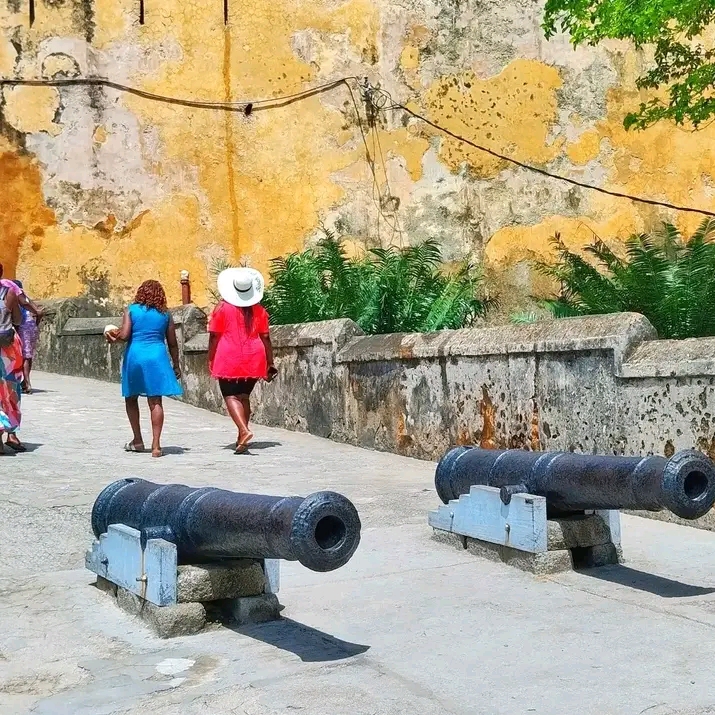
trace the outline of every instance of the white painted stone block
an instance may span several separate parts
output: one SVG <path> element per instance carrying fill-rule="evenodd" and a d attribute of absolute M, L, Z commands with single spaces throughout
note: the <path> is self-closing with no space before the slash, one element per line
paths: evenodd
<path fill-rule="evenodd" d="M 547 531 L 546 498 L 528 494 L 514 494 L 509 505 L 502 504 L 499 489 L 479 485 L 471 486 L 470 494 L 461 495 L 458 500 L 452 500 L 429 514 L 428 523 L 434 528 L 532 553 L 547 552 Z"/>
<path fill-rule="evenodd" d="M 142 551 L 139 531 L 121 524 L 109 525 L 107 531 L 86 555 L 86 567 L 111 582 L 144 599 L 159 606 L 169 605 L 177 603 L 176 594 L 177 554 L 175 545 L 161 539 L 150 539 L 147 543 L 146 550 Z"/>

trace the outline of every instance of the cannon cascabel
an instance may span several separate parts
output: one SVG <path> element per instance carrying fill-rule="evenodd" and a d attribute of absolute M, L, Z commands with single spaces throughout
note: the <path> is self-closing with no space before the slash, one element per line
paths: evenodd
<path fill-rule="evenodd" d="M 321 491 L 305 497 L 284 497 L 239 493 L 211 487 L 193 488 L 178 484 L 160 485 L 134 477 L 111 482 L 97 497 L 91 515 L 92 528 L 97 539 L 111 524 L 124 524 L 141 532 L 143 538 L 164 538 L 176 544 L 179 563 L 193 563 L 224 558 L 263 558 L 296 560 L 313 571 L 330 571 L 343 566 L 353 555 L 359 544 L 361 524 L 356 508 L 345 496 L 329 491 Z"/>

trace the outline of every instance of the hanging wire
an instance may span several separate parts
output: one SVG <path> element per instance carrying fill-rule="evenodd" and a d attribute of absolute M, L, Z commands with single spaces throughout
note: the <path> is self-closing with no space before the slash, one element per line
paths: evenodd
<path fill-rule="evenodd" d="M 715 217 L 715 211 L 672 203 L 607 189 L 559 174 L 528 164 L 479 144 L 444 127 L 402 104 L 394 101 L 387 91 L 371 86 L 366 80 L 361 84 L 357 77 L 349 76 L 290 95 L 258 100 L 234 102 L 218 102 L 191 100 L 152 93 L 99 77 L 38 80 L 0 78 L 0 86 L 41 86 L 45 87 L 102 86 L 129 93 L 149 100 L 195 108 L 248 113 L 281 108 L 323 93 L 329 92 L 341 86 L 348 87 L 355 108 L 368 162 L 374 181 L 378 184 L 373 159 L 370 153 L 356 99 L 350 83 L 355 82 L 358 87 L 362 86 L 371 106 L 386 111 L 403 111 L 443 134 L 501 160 L 529 171 L 582 188 L 617 198 L 678 211 Z"/>

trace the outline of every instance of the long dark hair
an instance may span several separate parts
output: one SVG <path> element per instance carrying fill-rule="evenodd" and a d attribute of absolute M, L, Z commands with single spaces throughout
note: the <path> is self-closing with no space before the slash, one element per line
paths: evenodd
<path fill-rule="evenodd" d="M 246 334 L 249 336 L 251 336 L 253 332 L 254 314 L 254 306 L 241 306 L 241 310 L 243 317 Z"/>

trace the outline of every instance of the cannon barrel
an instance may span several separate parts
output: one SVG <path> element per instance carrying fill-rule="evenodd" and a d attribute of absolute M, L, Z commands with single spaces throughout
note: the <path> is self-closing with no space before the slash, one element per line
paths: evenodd
<path fill-rule="evenodd" d="M 93 507 L 91 518 L 93 532 L 97 538 L 112 524 L 124 524 L 140 531 L 143 538 L 164 538 L 176 544 L 179 563 L 191 563 L 224 558 L 263 558 L 296 560 L 313 571 L 329 571 L 343 566 L 352 556 L 359 544 L 361 523 L 355 506 L 344 496 L 327 490 L 304 497 L 283 497 L 238 493 L 211 487 L 193 488 L 182 485 L 160 485 L 137 478 L 128 478 L 113 482 L 99 494 Z"/>
<path fill-rule="evenodd" d="M 508 503 L 512 493 L 524 492 L 546 497 L 548 506 L 560 511 L 577 511 L 589 509 L 626 509 L 658 511 L 664 508 L 685 519 L 695 519 L 709 511 L 715 501 L 715 465 L 705 454 L 692 450 L 681 451 L 668 459 L 658 456 L 636 457 L 590 455 L 567 452 L 532 452 L 521 450 L 489 450 L 466 447 L 457 447 L 448 451 L 438 464 L 435 479 L 436 492 L 444 503 L 469 492 L 471 485 L 483 485 L 501 488 L 502 502 Z"/>

